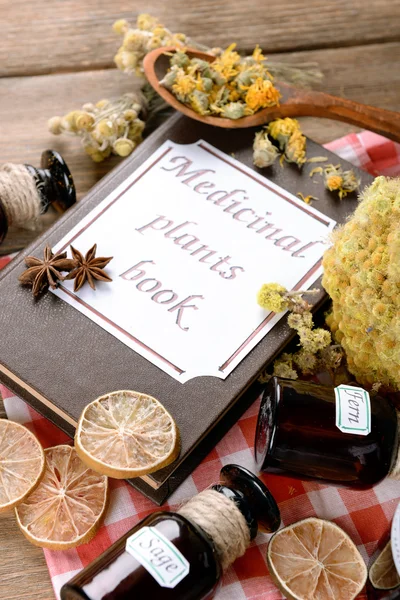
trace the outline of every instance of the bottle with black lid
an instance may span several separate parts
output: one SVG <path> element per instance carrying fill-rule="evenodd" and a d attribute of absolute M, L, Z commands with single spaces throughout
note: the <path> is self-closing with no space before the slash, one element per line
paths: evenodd
<path fill-rule="evenodd" d="M 388 398 L 382 395 L 374 395 L 356 385 L 340 385 L 335 388 L 304 381 L 295 381 L 273 377 L 264 390 L 259 413 L 255 439 L 255 455 L 257 464 L 262 471 L 295 476 L 305 479 L 315 479 L 328 483 L 360 489 L 370 488 L 388 476 L 398 479 L 400 474 L 398 419 L 398 413 Z"/>
<path fill-rule="evenodd" d="M 280 514 L 275 500 L 261 480 L 244 468 L 236 465 L 227 465 L 220 471 L 220 483 L 194 497 L 176 513 L 157 512 L 147 517 L 128 532 L 92 563 L 61 588 L 61 600 L 130 600 L 134 598 L 156 598 L 160 600 L 205 600 L 211 598 L 219 586 L 222 573 L 236 558 L 242 554 L 259 529 L 265 532 L 275 532 L 280 524 Z"/>

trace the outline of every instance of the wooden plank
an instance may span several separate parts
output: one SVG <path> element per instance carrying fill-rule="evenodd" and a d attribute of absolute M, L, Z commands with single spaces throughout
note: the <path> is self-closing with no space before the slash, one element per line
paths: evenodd
<path fill-rule="evenodd" d="M 41 151 L 50 147 L 62 153 L 71 169 L 80 198 L 106 173 L 121 159 L 113 157 L 99 164 L 94 163 L 83 151 L 78 138 L 71 136 L 54 136 L 47 131 L 47 121 L 50 116 L 65 113 L 88 101 L 95 101 L 103 97 L 110 97 L 134 90 L 136 85 L 131 77 L 114 69 L 64 74 L 0 79 L 0 163 L 9 162 L 39 164 Z M 320 87 L 330 93 L 389 109 L 400 110 L 400 42 L 356 47 L 292 53 L 291 55 L 281 54 L 274 56 L 275 60 L 297 62 L 318 62 L 325 75 L 324 82 Z M 304 123 L 304 131 L 319 143 L 324 143 L 356 129 L 338 122 L 308 118 Z M 10 253 L 26 244 L 38 234 L 27 230 L 13 230 L 0 248 L 0 254 Z M 45 228 L 55 219 L 50 213 L 41 220 Z"/>
<path fill-rule="evenodd" d="M 14 511 L 0 513 L 0 545 L 2 556 L 0 563 L 0 600 L 54 600 L 54 593 L 50 580 L 44 555 L 42 550 L 30 544 L 24 537 L 18 527 L 14 515 Z M 0 395 L 0 418 L 6 417 L 2 400 Z"/>
<path fill-rule="evenodd" d="M 117 0 L 113 2 L 106 0 L 65 0 L 56 3 L 43 0 L 35 2 L 0 0 L 0 14 L 6 16 L 2 21 L 2 40 L 0 50 L 0 75 L 23 75 L 110 67 L 120 39 L 111 30 L 112 23 L 119 18 L 126 18 L 133 23 L 136 15 L 143 10 L 157 16 L 170 30 L 183 32 L 208 46 L 224 46 L 236 40 L 242 49 L 251 49 L 257 43 L 269 53 L 294 50 L 360 45 L 383 41 L 399 41 L 400 0 L 337 0 L 330 2 L 323 0 L 309 0 L 303 3 L 296 0 L 271 0 L 264 2 L 253 0 L 212 3 L 208 0 L 199 0 L 189 4 L 186 10 L 181 0 L 155 0 L 145 3 Z"/>
<path fill-rule="evenodd" d="M 54 600 L 54 594 L 48 573 L 44 555 L 40 549 L 33 546 L 24 538 L 16 523 L 13 512 L 0 514 L 0 544 L 3 558 L 0 562 L 0 600 Z"/>

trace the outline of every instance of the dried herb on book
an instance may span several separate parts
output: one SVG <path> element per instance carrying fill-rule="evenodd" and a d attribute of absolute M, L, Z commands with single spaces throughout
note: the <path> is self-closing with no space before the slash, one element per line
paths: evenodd
<path fill-rule="evenodd" d="M 87 281 L 92 289 L 96 289 L 94 281 L 96 280 L 100 281 L 111 282 L 112 280 L 107 274 L 104 269 L 113 257 L 96 257 L 97 244 L 93 244 L 95 245 L 86 253 L 85 257 L 71 245 L 70 247 L 73 258 L 74 268 L 65 279 L 67 280 L 74 279 L 74 292 L 78 291 L 84 284 Z"/>
<path fill-rule="evenodd" d="M 59 281 L 63 281 L 65 277 L 60 273 L 67 271 L 71 271 L 75 265 L 74 261 L 66 258 L 67 254 L 66 252 L 54 255 L 49 245 L 45 246 L 43 260 L 31 256 L 25 257 L 25 263 L 28 268 L 20 275 L 19 280 L 23 285 L 32 285 L 33 296 L 37 296 L 50 286 L 54 290 L 57 286 Z"/>

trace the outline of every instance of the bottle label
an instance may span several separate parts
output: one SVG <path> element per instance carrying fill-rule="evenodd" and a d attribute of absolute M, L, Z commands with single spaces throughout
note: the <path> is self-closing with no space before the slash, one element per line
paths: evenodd
<path fill-rule="evenodd" d="M 335 388 L 336 410 L 336 425 L 342 432 L 361 435 L 368 435 L 371 431 L 371 414 L 370 397 L 368 392 L 362 388 L 348 385 L 341 385 Z"/>
<path fill-rule="evenodd" d="M 143 527 L 127 539 L 126 544 L 126 551 L 130 554 L 150 573 L 160 586 L 169 588 L 173 588 L 183 579 L 188 575 L 190 567 L 189 563 L 186 559 L 179 551 L 160 531 L 153 527 Z"/>

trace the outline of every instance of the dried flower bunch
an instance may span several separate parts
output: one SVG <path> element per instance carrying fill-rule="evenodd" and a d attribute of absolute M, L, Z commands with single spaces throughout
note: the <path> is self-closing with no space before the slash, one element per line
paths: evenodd
<path fill-rule="evenodd" d="M 296 119 L 286 118 L 273 120 L 262 130 L 256 133 L 253 145 L 253 161 L 256 166 L 260 168 L 268 167 L 273 164 L 279 154 L 279 150 L 283 153 L 281 159 L 296 164 L 300 167 L 306 162 L 306 138 L 302 133 L 299 123 Z"/>
<path fill-rule="evenodd" d="M 139 76 L 143 76 L 143 59 L 147 53 L 156 48 L 169 46 L 182 47 L 190 42 L 186 35 L 179 33 L 174 34 L 162 25 L 156 17 L 144 13 L 138 16 L 135 26 L 131 27 L 127 20 L 123 19 L 118 20 L 114 23 L 113 28 L 114 32 L 123 36 L 123 40 L 122 44 L 114 58 L 115 64 L 121 71 L 129 73 L 134 73 Z"/>
<path fill-rule="evenodd" d="M 44 256 L 43 260 L 32 256 L 26 256 L 25 261 L 27 268 L 19 277 L 20 284 L 32 286 L 33 297 L 39 296 L 41 292 L 47 291 L 49 287 L 56 289 L 60 282 L 67 280 L 74 279 L 74 291 L 78 291 L 83 285 L 87 281 L 92 289 L 95 290 L 94 280 L 109 282 L 113 280 L 103 270 L 106 265 L 111 261 L 112 257 L 95 257 L 97 247 L 96 243 L 86 254 L 85 257 L 77 250 L 71 246 L 70 247 L 73 258 L 68 260 L 66 252 L 54 254 L 48 244 L 47 244 L 44 250 Z M 68 275 L 62 275 L 65 271 Z"/>
<path fill-rule="evenodd" d="M 362 193 L 360 202 L 355 212 L 346 224 L 333 233 L 333 246 L 326 251 L 323 261 L 324 270 L 323 285 L 332 299 L 332 310 L 326 321 L 335 338 L 345 349 L 349 369 L 363 386 L 379 382 L 394 390 L 400 390 L 400 227 L 400 178 L 377 177 L 373 183 Z"/>
<path fill-rule="evenodd" d="M 227 49 L 219 53 L 213 61 L 209 62 L 196 58 L 190 58 L 184 49 L 175 52 L 170 59 L 170 67 L 160 83 L 174 94 L 179 101 L 187 105 L 199 114 L 206 115 L 211 114 L 232 119 L 237 119 L 254 113 L 263 108 L 279 104 L 280 93 L 273 84 L 273 78 L 264 64 L 265 58 L 257 45 L 251 56 L 241 57 L 239 53 L 235 51 L 236 44 L 231 44 Z"/>
<path fill-rule="evenodd" d="M 302 296 L 316 293 L 320 290 L 296 291 L 289 291 L 282 285 L 275 283 L 269 283 L 262 286 L 257 295 L 257 302 L 264 309 L 278 313 L 286 310 L 290 311 L 287 321 L 289 326 L 295 330 L 299 337 L 300 350 L 294 354 L 284 353 L 278 359 L 274 361 L 272 374 L 262 375 L 265 382 L 270 376 L 277 376 L 292 379 L 297 379 L 300 373 L 306 375 L 315 374 L 322 370 L 326 369 L 331 372 L 338 368 L 343 358 L 343 351 L 339 345 L 331 343 L 331 333 L 324 328 L 314 328 L 313 317 L 311 313 L 311 306 Z"/>
<path fill-rule="evenodd" d="M 80 137 L 86 153 L 96 162 L 100 162 L 106 158 L 112 153 L 124 157 L 128 156 L 142 140 L 142 134 L 145 124 L 139 117 L 142 107 L 142 102 L 137 94 L 129 93 L 114 101 L 103 99 L 95 104 L 87 103 L 79 110 L 75 110 L 62 117 L 52 117 L 48 123 L 49 130 L 54 134 L 69 133 Z"/>

